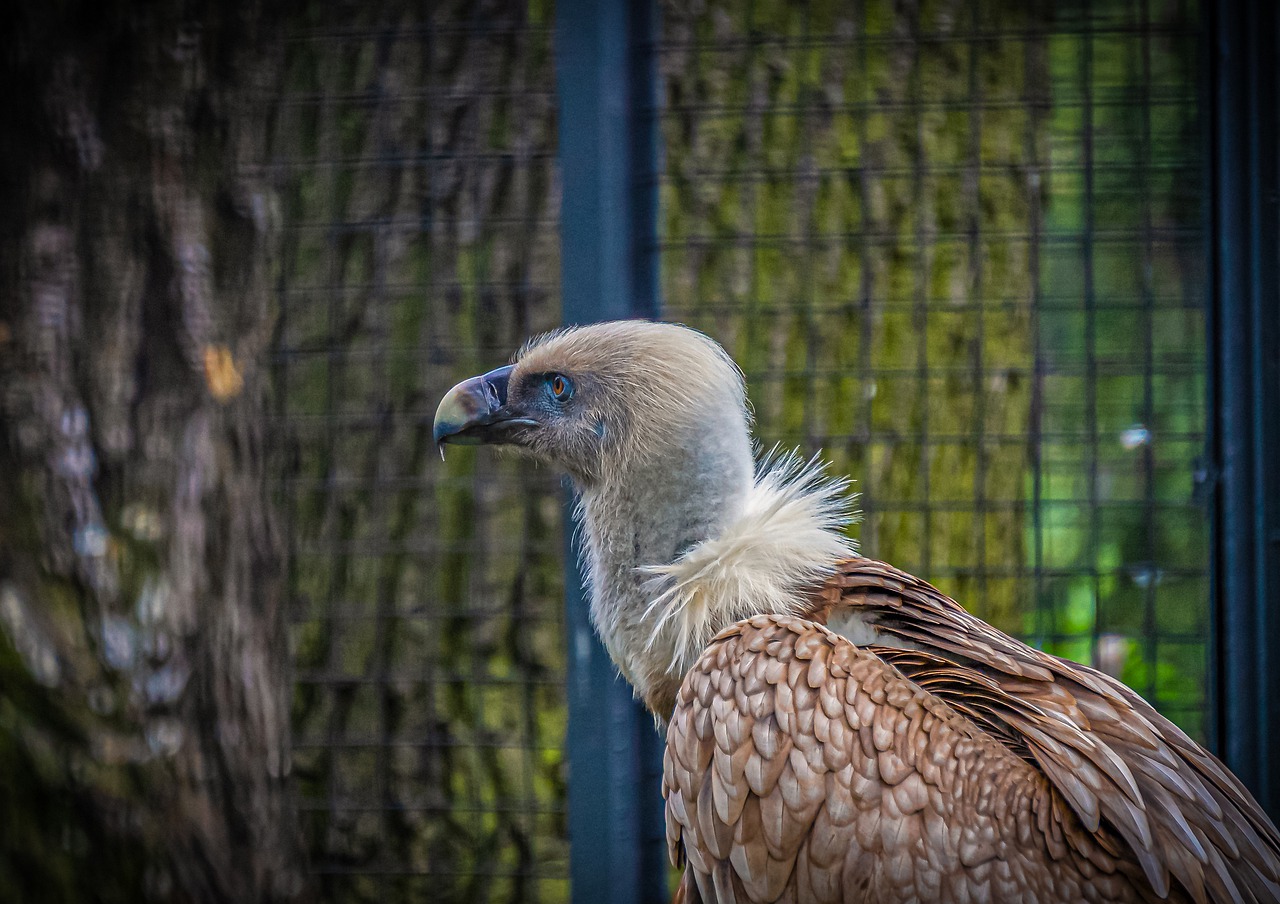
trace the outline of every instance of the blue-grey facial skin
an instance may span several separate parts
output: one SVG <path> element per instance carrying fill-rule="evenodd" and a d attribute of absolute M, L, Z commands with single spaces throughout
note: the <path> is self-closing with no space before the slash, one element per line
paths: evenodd
<path fill-rule="evenodd" d="M 509 384 L 515 365 L 509 365 L 459 383 L 445 395 L 438 408 L 433 425 L 433 436 L 438 447 L 448 443 L 469 445 L 488 444 L 519 444 L 532 430 L 552 423 L 563 415 L 575 392 L 573 381 L 561 374 L 528 375 L 519 387 Z"/>

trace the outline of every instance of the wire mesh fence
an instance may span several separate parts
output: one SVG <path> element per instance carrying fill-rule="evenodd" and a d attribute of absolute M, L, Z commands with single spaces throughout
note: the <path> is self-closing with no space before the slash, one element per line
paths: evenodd
<path fill-rule="evenodd" d="M 1208 592 L 1207 526 L 1194 489 L 1204 421 L 1204 249 L 1195 8 L 1183 2 L 995 3 L 973 1 L 832 3 L 712 2 L 665 5 L 658 55 L 664 168 L 656 178 L 664 317 L 705 328 L 743 364 L 763 441 L 818 449 L 859 482 L 862 550 L 929 578 L 986 619 L 1049 650 L 1117 673 L 1195 735 L 1203 732 Z M 456 380 L 500 364 L 526 336 L 559 323 L 554 54 L 549 4 L 490 3 L 321 8 L 290 36 L 273 163 L 284 183 L 287 234 L 278 353 L 279 419 L 292 453 L 281 489 L 289 510 L 296 673 L 295 756 L 307 843 L 329 900 L 564 900 L 568 894 L 565 810 L 561 504 L 555 475 L 486 454 L 434 459 L 429 422 L 440 393 Z"/>
<path fill-rule="evenodd" d="M 716 3 L 668 6 L 660 60 L 665 89 L 660 257 L 666 316 L 698 325 L 722 340 L 745 369 L 764 438 L 826 451 L 838 471 L 857 476 L 865 516 L 858 530 L 864 552 L 926 576 L 984 618 L 1053 652 L 1101 667 L 1133 685 L 1196 736 L 1203 732 L 1208 586 L 1207 519 L 1194 490 L 1204 419 L 1204 276 L 1202 137 L 1197 102 L 1197 12 L 1181 3 L 1105 2 L 1058 4 L 947 2 L 893 4 L 870 1 L 851 4 Z"/>
<path fill-rule="evenodd" d="M 276 160 L 286 186 L 287 243 L 278 362 L 281 416 L 293 454 L 283 489 L 290 511 L 296 690 L 293 719 L 303 827 L 324 895 L 329 900 L 554 900 L 566 898 L 567 856 L 561 745 L 564 733 L 560 508 L 556 478 L 486 456 L 435 457 L 430 422 L 443 387 L 505 358 L 524 336 L 558 322 L 554 90 L 548 12 L 535 3 L 316 6 L 316 19 L 287 42 L 287 88 L 281 109 Z"/>

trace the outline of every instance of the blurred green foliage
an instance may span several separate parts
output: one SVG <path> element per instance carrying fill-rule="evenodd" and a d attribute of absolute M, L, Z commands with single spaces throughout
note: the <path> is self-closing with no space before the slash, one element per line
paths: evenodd
<path fill-rule="evenodd" d="M 1039 522 L 1029 526 L 1029 561 L 1043 573 L 1022 631 L 1055 653 L 1102 666 L 1154 701 L 1159 708 L 1198 738 L 1203 734 L 1208 621 L 1208 520 L 1194 485 L 1205 425 L 1205 292 L 1201 128 L 1197 100 L 1197 45 L 1194 10 L 1155 9 L 1144 33 L 1126 4 L 1099 4 L 1091 10 L 1099 33 L 1054 35 L 1047 44 L 1052 88 L 1061 99 L 1047 119 L 1051 175 L 1044 220 L 1046 235 L 1059 238 L 1042 272 L 1038 340 L 1043 365 L 1042 464 L 1027 486 L 1039 499 Z"/>
<path fill-rule="evenodd" d="M 0 852 L 0 901 L 133 901 L 146 871 L 145 852 L 129 827 L 101 817 L 115 805 L 122 821 L 140 794 L 134 775 L 86 765 L 91 744 L 79 714 L 50 707 L 48 690 L 35 681 L 4 633 L 0 633 L 0 750 L 0 825 L 6 826 Z M 83 755 L 70 763 L 67 749 Z"/>

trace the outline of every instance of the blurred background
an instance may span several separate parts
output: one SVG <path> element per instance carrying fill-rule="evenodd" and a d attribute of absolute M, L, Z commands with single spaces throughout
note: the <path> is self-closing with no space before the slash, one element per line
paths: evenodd
<path fill-rule="evenodd" d="M 457 380 L 502 364 L 529 334 L 601 316 L 656 314 L 709 332 L 742 364 L 764 444 L 818 451 L 858 482 L 862 551 L 925 577 L 989 622 L 1045 650 L 1107 670 L 1147 698 L 1256 787 L 1275 789 L 1261 645 L 1277 629 L 1264 604 L 1276 573 L 1230 520 L 1274 525 L 1274 316 L 1230 306 L 1239 273 L 1274 251 L 1275 64 L 1236 70 L 1208 38 L 1275 46 L 1275 12 L 1225 19 L 1191 0 L 702 0 L 695 2 L 178 3 L 57 1 L 2 13 L 6 96 L 0 108 L 0 901 L 584 901 L 599 879 L 614 901 L 663 898 L 660 802 L 648 718 L 636 715 L 599 650 L 569 653 L 583 618 L 558 475 L 481 449 L 437 456 L 429 435 L 438 397 Z M 594 290 L 584 271 L 620 236 L 626 281 Z M 1233 472 L 1229 401 L 1255 427 L 1248 466 Z M 1224 218 L 1233 199 L 1269 198 L 1269 220 Z M 1271 124 L 1250 146 L 1230 125 Z"/>

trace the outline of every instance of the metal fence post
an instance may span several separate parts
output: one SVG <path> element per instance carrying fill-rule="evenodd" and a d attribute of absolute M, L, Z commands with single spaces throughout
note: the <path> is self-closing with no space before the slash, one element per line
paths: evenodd
<path fill-rule="evenodd" d="M 656 73 L 652 54 L 657 10 L 652 0 L 563 0 L 555 6 L 555 40 L 562 195 L 561 219 L 563 320 L 566 324 L 656 315 L 659 309 L 655 265 L 657 134 L 655 123 Z M 666 900 L 666 861 L 660 792 L 661 743 L 651 719 L 635 701 L 591 629 L 578 566 L 577 544 L 571 537 L 566 558 L 569 723 L 568 736 L 570 866 L 573 901 L 642 904 Z"/>
<path fill-rule="evenodd" d="M 1214 740 L 1219 753 L 1273 817 L 1280 817 L 1280 588 L 1280 157 L 1277 66 L 1274 53 L 1280 22 L 1272 3 L 1227 0 L 1209 5 L 1212 108 L 1212 292 L 1210 312 L 1210 451 L 1214 475 L 1213 516 Z"/>

